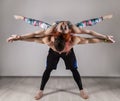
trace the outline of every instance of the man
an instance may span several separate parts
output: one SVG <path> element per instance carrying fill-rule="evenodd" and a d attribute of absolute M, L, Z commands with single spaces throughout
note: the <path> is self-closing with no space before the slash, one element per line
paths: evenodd
<path fill-rule="evenodd" d="M 77 69 L 77 63 L 73 48 L 74 45 L 81 44 L 95 43 L 102 42 L 108 42 L 113 43 L 114 41 L 111 36 L 102 35 L 93 31 L 86 30 L 80 29 L 66 21 L 62 21 L 57 24 L 59 25 L 54 25 L 47 29 L 47 30 L 34 33 L 22 35 L 21 36 L 17 35 L 13 35 L 9 38 L 6 40 L 9 42 L 11 42 L 19 40 L 23 41 L 36 42 L 44 44 L 47 44 L 50 48 L 49 53 L 47 57 L 47 66 L 45 71 L 44 72 L 42 79 L 42 81 L 40 89 L 36 95 L 35 98 L 36 100 L 40 99 L 43 95 L 43 91 L 46 84 L 50 76 L 51 71 L 55 69 L 56 69 L 58 61 L 59 61 L 60 57 L 64 60 L 66 67 L 66 69 L 72 70 L 71 71 L 73 75 L 74 79 L 76 82 L 79 88 L 80 92 L 80 96 L 85 99 L 89 98 L 88 97 L 87 93 L 83 90 L 82 84 L 81 80 L 80 75 Z M 81 34 L 83 33 L 95 36 L 96 37 L 90 38 L 85 38 L 77 36 L 71 33 L 73 32 Z"/>

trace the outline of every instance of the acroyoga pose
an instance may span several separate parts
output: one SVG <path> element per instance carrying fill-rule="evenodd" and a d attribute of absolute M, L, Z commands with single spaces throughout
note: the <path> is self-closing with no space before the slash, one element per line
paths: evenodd
<path fill-rule="evenodd" d="M 35 97 L 36 100 L 40 99 L 43 95 L 43 91 L 48 80 L 50 76 L 51 71 L 57 68 L 58 60 L 59 62 L 60 56 L 64 61 L 66 66 L 66 70 L 67 69 L 71 70 L 73 77 L 79 88 L 80 92 L 80 96 L 85 99 L 89 98 L 88 97 L 87 93 L 84 90 L 82 84 L 81 78 L 79 73 L 77 69 L 77 63 L 73 48 L 74 45 L 81 44 L 96 43 L 103 42 L 108 43 L 112 43 L 116 42 L 114 41 L 112 36 L 109 36 L 97 33 L 97 32 L 89 30 L 79 28 L 78 26 L 74 25 L 67 21 L 60 21 L 53 25 L 48 27 L 46 30 L 40 31 L 36 31 L 38 32 L 22 35 L 13 35 L 6 40 L 9 42 L 18 41 L 24 41 L 35 42 L 39 43 L 46 44 L 50 47 L 48 56 L 47 57 L 47 65 L 42 77 L 42 81 L 41 84 L 40 89 L 37 93 Z M 94 36 L 91 38 L 86 38 L 74 35 L 77 34 L 88 34 Z"/>

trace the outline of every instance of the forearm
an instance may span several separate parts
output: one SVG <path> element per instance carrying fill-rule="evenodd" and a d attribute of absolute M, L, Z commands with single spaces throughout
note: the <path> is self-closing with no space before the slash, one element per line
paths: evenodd
<path fill-rule="evenodd" d="M 34 42 L 36 40 L 33 38 L 30 38 L 26 39 L 22 39 L 19 41 L 25 41 L 30 42 Z"/>
<path fill-rule="evenodd" d="M 107 39 L 107 36 L 96 32 L 92 30 L 88 30 L 87 29 L 86 34 L 99 38 L 103 39 Z"/>
<path fill-rule="evenodd" d="M 24 39 L 36 37 L 40 37 L 45 35 L 45 32 L 44 34 L 45 31 L 37 31 L 33 33 L 31 33 L 20 35 L 22 39 Z"/>
<path fill-rule="evenodd" d="M 107 40 L 98 38 L 86 38 L 87 41 L 88 39 L 88 43 L 96 43 L 105 42 L 109 42 Z"/>
<path fill-rule="evenodd" d="M 86 34 L 99 38 L 105 38 L 103 39 L 107 38 L 106 35 L 101 34 L 91 30 L 82 29 L 77 27 L 78 26 L 72 25 L 73 32 L 76 34 Z"/>
<path fill-rule="evenodd" d="M 23 41 L 34 42 L 35 40 L 35 38 L 25 38 L 22 36 L 16 36 L 18 37 L 12 40 L 15 41 Z"/>
<path fill-rule="evenodd" d="M 20 39 L 23 39 L 21 40 L 31 38 L 35 36 L 34 33 L 30 33 L 30 34 L 19 35 L 20 37 Z"/>
<path fill-rule="evenodd" d="M 105 39 L 95 38 L 80 38 L 80 42 L 77 44 L 84 44 L 97 43 L 103 42 L 107 43 L 111 43 Z"/>
<path fill-rule="evenodd" d="M 12 35 L 8 38 L 7 39 L 6 41 L 9 42 L 18 41 L 22 41 L 35 42 L 43 43 L 43 39 L 46 37 L 50 37 L 47 35 L 45 35 L 41 37 L 25 37 L 21 35 L 22 36 L 18 35 Z M 32 35 L 31 34 L 31 36 L 32 36 Z"/>

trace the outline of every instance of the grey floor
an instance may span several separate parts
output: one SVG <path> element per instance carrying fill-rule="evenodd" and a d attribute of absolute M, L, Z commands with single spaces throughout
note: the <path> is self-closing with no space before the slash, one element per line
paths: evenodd
<path fill-rule="evenodd" d="M 23 78 L 13 77 L 6 78 L 8 77 L 1 77 L 0 80 L 0 101 L 35 101 L 34 98 L 34 96 L 36 92 L 39 88 L 41 78 L 37 77 L 29 77 Z M 120 78 L 82 78 L 83 85 L 85 89 L 88 93 L 90 97 L 87 101 L 120 101 Z M 72 77 L 51 77 L 47 84 L 45 89 L 43 98 L 39 101 L 86 101 L 80 97 L 78 88 Z"/>

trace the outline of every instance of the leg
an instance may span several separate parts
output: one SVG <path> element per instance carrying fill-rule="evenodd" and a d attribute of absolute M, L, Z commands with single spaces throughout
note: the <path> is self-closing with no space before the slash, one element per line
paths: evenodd
<path fill-rule="evenodd" d="M 81 28 L 89 26 L 92 26 L 102 21 L 103 21 L 103 17 L 98 17 L 100 18 L 95 18 L 87 20 L 85 20 L 81 22 L 76 24 L 77 27 Z"/>
<path fill-rule="evenodd" d="M 43 91 L 46 84 L 48 80 L 53 69 L 52 68 L 48 68 L 44 71 L 41 84 L 40 90 Z"/>
<path fill-rule="evenodd" d="M 89 98 L 88 97 L 87 92 L 86 94 L 84 90 L 83 90 L 81 78 L 79 73 L 77 69 L 77 63 L 76 58 L 74 52 L 74 51 L 72 48 L 71 50 L 67 55 L 65 54 L 61 54 L 62 56 L 63 61 L 64 60 L 66 67 L 66 69 L 70 69 L 73 75 L 73 77 L 79 88 L 80 92 L 80 96 L 85 99 Z"/>
<path fill-rule="evenodd" d="M 76 58 L 74 52 L 74 51 L 72 48 L 69 53 L 66 55 L 67 54 L 62 54 L 63 56 L 62 57 L 65 63 L 67 69 L 70 69 L 73 75 L 73 77 L 77 84 L 80 90 L 82 90 L 83 89 L 82 84 L 82 83 L 79 72 L 77 70 L 77 63 Z"/>
<path fill-rule="evenodd" d="M 46 84 L 49 79 L 51 71 L 54 70 L 52 68 L 48 68 L 44 71 L 43 75 L 40 89 L 37 93 L 35 97 L 36 100 L 40 99 L 43 95 L 43 91 Z"/>
<path fill-rule="evenodd" d="M 47 57 L 47 63 L 46 70 L 44 71 L 41 84 L 40 89 L 37 93 L 35 97 L 36 100 L 39 100 L 43 95 L 43 91 L 48 80 L 49 80 L 50 74 L 54 68 L 55 70 L 57 66 L 57 62 L 58 63 L 60 56 L 59 58 L 59 54 L 55 52 L 51 49 L 50 48 L 49 53 Z"/>
<path fill-rule="evenodd" d="M 82 28 L 89 26 L 91 26 L 96 25 L 96 24 L 101 22 L 106 19 L 111 19 L 112 17 L 112 15 L 107 15 L 105 16 L 104 16 L 96 18 L 85 20 L 80 22 L 76 24 L 77 27 Z"/>
<path fill-rule="evenodd" d="M 77 69 L 76 68 L 72 68 L 70 69 L 73 75 L 73 77 L 79 88 L 79 90 L 83 90 L 83 88 L 81 78 L 79 73 Z"/>
<path fill-rule="evenodd" d="M 89 95 L 88 97 L 87 93 L 83 90 L 81 78 L 79 73 L 77 69 L 76 68 L 72 68 L 70 69 L 73 75 L 73 77 L 79 88 L 80 92 L 80 96 L 84 99 L 88 99 Z"/>
<path fill-rule="evenodd" d="M 45 22 L 38 20 L 26 17 L 22 16 L 15 15 L 15 17 L 14 15 L 15 19 L 19 19 L 24 21 L 29 24 L 36 26 L 40 26 L 41 28 L 46 29 L 50 27 L 51 25 Z"/>

